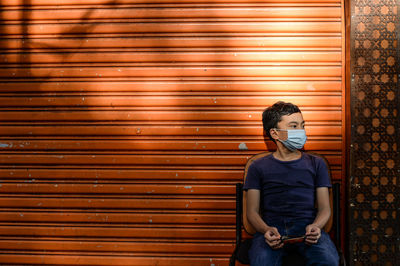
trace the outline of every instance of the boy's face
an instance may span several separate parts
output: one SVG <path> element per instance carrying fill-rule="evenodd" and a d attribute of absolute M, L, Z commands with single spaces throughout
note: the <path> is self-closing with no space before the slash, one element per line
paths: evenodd
<path fill-rule="evenodd" d="M 305 125 L 305 122 L 301 113 L 299 111 L 298 113 L 294 113 L 290 115 L 285 115 L 281 117 L 281 121 L 277 123 L 277 129 L 282 129 L 280 130 L 271 129 L 270 131 L 271 135 L 275 140 L 279 139 L 282 140 L 286 140 L 287 138 L 287 131 L 284 130 L 300 129 L 304 129 Z M 285 131 L 280 131 L 283 130 Z"/>

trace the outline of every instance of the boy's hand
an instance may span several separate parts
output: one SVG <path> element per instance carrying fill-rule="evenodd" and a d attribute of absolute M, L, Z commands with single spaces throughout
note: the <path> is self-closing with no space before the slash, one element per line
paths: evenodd
<path fill-rule="evenodd" d="M 282 248 L 284 244 L 283 244 L 281 240 L 281 236 L 278 231 L 277 228 L 273 227 L 270 227 L 266 232 L 264 235 L 266 243 L 273 249 L 277 249 Z"/>
<path fill-rule="evenodd" d="M 306 227 L 306 232 L 305 237 L 306 235 L 305 242 L 308 244 L 312 245 L 317 243 L 321 235 L 321 229 L 317 226 L 313 224 L 311 224 Z"/>

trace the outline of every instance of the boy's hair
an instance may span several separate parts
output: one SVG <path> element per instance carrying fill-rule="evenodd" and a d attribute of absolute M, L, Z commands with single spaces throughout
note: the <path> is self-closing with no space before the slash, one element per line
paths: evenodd
<path fill-rule="evenodd" d="M 281 117 L 285 115 L 290 115 L 294 113 L 301 113 L 300 109 L 295 105 L 291 103 L 287 103 L 282 101 L 279 101 L 264 110 L 262 116 L 263 127 L 268 137 L 275 142 L 275 140 L 271 137 L 270 133 L 270 129 L 272 128 L 276 128 L 278 123 L 282 120 Z"/>

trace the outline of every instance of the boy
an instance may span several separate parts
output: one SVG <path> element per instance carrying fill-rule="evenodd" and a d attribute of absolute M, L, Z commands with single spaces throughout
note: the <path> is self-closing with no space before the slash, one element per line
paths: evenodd
<path fill-rule="evenodd" d="M 327 167 L 322 158 L 299 151 L 306 142 L 306 136 L 304 128 L 304 120 L 299 108 L 291 103 L 277 102 L 263 112 L 263 127 L 269 138 L 277 144 L 277 150 L 271 154 L 253 162 L 249 168 L 244 188 L 248 191 L 247 196 L 247 217 L 249 221 L 257 231 L 254 237 L 249 253 L 250 264 L 254 266 L 281 265 L 283 256 L 287 248 L 294 249 L 304 257 L 307 265 L 326 265 L 333 266 L 338 265 L 339 259 L 336 249 L 329 237 L 322 229 L 329 219 L 331 214 L 328 189 L 331 185 Z M 300 236 L 300 243 L 286 244 L 282 242 L 282 236 Z M 317 211 L 315 207 L 315 200 L 317 204 Z M 259 211 L 261 205 L 261 215 Z"/>

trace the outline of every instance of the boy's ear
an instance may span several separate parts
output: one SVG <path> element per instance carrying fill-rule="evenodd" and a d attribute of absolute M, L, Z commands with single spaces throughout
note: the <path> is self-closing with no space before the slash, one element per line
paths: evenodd
<path fill-rule="evenodd" d="M 277 133 L 277 132 L 278 131 L 273 128 L 271 128 L 269 132 L 270 132 L 271 137 L 275 140 L 279 139 L 279 137 Z"/>

